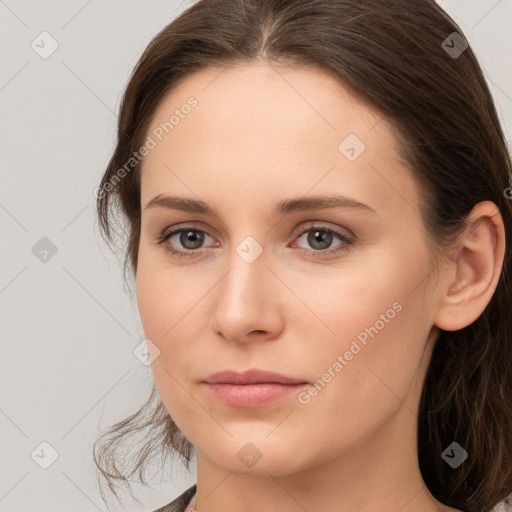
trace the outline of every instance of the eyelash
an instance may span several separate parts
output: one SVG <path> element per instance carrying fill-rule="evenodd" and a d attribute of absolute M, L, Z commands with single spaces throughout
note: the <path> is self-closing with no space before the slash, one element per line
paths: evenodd
<path fill-rule="evenodd" d="M 304 234 L 314 230 L 328 233 L 338 238 L 343 244 L 334 249 L 317 250 L 301 249 L 306 255 L 321 258 L 334 256 L 332 255 L 349 250 L 354 242 L 354 239 L 339 231 L 325 226 L 317 226 L 313 225 L 296 231 L 294 234 L 298 238 Z M 194 232 L 208 234 L 203 230 L 197 229 L 191 226 L 184 226 L 168 232 L 165 229 L 156 239 L 156 243 L 162 245 L 166 251 L 179 258 L 200 256 L 205 250 L 187 250 L 183 251 L 174 249 L 170 244 L 164 244 L 174 235 L 183 232 Z"/>

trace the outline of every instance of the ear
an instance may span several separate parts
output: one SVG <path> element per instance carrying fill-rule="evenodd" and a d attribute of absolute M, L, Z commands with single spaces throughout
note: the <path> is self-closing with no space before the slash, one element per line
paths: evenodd
<path fill-rule="evenodd" d="M 455 257 L 449 264 L 449 268 L 445 278 L 440 282 L 442 286 L 440 299 L 433 323 L 442 330 L 453 331 L 461 329 L 471 324 L 480 316 L 490 301 L 498 283 L 504 259 L 505 245 L 505 231 L 502 217 L 497 206 L 492 201 L 484 201 L 476 205 L 468 216 L 468 226 L 459 238 L 458 247 Z"/>

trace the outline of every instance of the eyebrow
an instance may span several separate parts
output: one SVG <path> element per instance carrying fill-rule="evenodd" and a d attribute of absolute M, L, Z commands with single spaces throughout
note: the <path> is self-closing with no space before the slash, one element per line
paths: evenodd
<path fill-rule="evenodd" d="M 356 209 L 369 212 L 378 215 L 376 211 L 366 204 L 344 196 L 333 194 L 335 195 L 323 195 L 304 197 L 279 201 L 274 208 L 275 215 L 287 215 L 296 212 L 339 207 L 346 208 Z M 163 194 L 159 194 L 150 200 L 144 208 L 146 210 L 151 208 L 160 207 L 168 209 L 174 209 L 186 212 L 203 214 L 218 218 L 220 217 L 215 209 L 203 201 L 175 196 L 171 196 Z"/>

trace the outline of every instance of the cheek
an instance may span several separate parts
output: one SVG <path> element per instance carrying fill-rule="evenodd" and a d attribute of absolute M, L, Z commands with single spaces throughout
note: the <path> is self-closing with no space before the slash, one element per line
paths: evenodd
<path fill-rule="evenodd" d="M 327 413 L 336 418 L 335 422 L 345 422 L 342 437 L 351 438 L 379 424 L 395 410 L 406 396 L 419 366 L 430 325 L 424 299 L 425 285 L 418 276 L 428 275 L 428 260 L 419 254 L 406 265 L 407 255 L 389 254 L 388 258 L 383 256 L 370 267 L 373 271 L 371 278 L 365 270 L 354 269 L 349 278 L 344 274 L 338 281 L 330 281 L 328 294 L 330 301 L 322 300 L 321 294 L 310 296 L 312 304 L 321 305 L 325 322 L 334 332 L 323 337 L 322 351 L 310 356 L 315 366 L 316 380 L 312 397 L 304 396 L 304 402 L 310 402 L 307 407 L 323 411 L 312 417 L 318 428 L 326 428 L 320 423 Z M 350 416 L 350 422 L 344 421 Z"/>
<path fill-rule="evenodd" d="M 207 284 L 204 279 L 197 270 L 183 266 L 171 266 L 163 249 L 155 249 L 141 246 L 139 250 L 136 286 L 138 307 L 146 337 L 152 339 L 159 347 L 161 351 L 171 350 L 172 340 L 176 338 L 176 332 L 191 324 L 192 316 L 196 321 L 196 309 L 205 293 Z"/>
<path fill-rule="evenodd" d="M 183 417 L 188 421 L 197 416 L 198 411 L 190 397 L 189 390 L 191 380 L 199 379 L 198 361 L 204 360 L 200 353 L 204 348 L 200 342 L 208 329 L 209 317 L 205 310 L 205 294 L 212 285 L 208 277 L 200 278 L 197 272 L 189 272 L 185 269 L 167 267 L 160 262 L 139 254 L 139 266 L 136 279 L 137 302 L 145 338 L 149 339 L 159 348 L 160 354 L 153 362 L 151 367 L 155 383 L 165 407 L 179 427 Z"/>

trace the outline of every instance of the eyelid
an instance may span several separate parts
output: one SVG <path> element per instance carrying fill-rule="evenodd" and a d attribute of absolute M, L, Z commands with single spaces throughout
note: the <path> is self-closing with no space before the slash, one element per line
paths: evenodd
<path fill-rule="evenodd" d="M 354 240 L 355 238 L 354 234 L 346 228 L 338 226 L 326 221 L 309 221 L 301 223 L 298 227 L 293 230 L 292 235 L 298 236 L 312 229 L 317 228 L 318 230 L 327 229 L 340 234 L 347 238 L 347 239 Z"/>
<path fill-rule="evenodd" d="M 217 231 L 209 225 L 201 221 L 189 221 L 187 222 L 183 222 L 167 226 L 161 232 L 161 234 L 168 233 L 172 231 L 177 231 L 181 229 L 185 230 L 190 229 L 188 230 L 193 230 L 205 232 L 207 235 L 211 232 L 216 233 L 217 237 Z"/>

